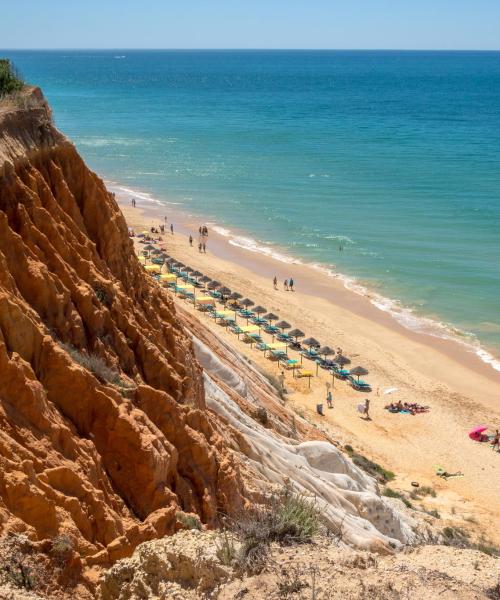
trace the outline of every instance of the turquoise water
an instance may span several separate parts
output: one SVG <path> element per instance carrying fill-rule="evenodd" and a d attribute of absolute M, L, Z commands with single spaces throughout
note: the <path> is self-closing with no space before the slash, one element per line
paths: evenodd
<path fill-rule="evenodd" d="M 379 292 L 375 302 L 411 327 L 447 335 L 450 329 L 416 317 L 424 316 L 455 327 L 500 355 L 500 53 L 390 52 L 80 51 L 76 52 L 1 52 L 13 59 L 26 79 L 42 86 L 53 107 L 58 126 L 73 139 L 90 166 L 106 178 L 148 193 L 158 200 L 178 202 L 188 212 L 206 216 L 230 232 L 234 242 L 330 267 Z"/>

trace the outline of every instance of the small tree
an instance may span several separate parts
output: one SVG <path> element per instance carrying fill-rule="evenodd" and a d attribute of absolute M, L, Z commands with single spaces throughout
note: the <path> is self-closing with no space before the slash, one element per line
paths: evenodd
<path fill-rule="evenodd" d="M 0 59 L 0 97 L 22 89 L 24 84 L 10 60 L 6 59 Z"/>

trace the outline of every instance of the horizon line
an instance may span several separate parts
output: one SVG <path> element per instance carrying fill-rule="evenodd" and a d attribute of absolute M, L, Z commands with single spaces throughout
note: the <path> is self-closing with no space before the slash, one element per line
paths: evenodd
<path fill-rule="evenodd" d="M 194 47 L 190 48 L 146 47 L 134 47 L 130 48 L 120 47 L 62 47 L 48 48 L 36 47 L 31 48 L 27 47 L 23 48 L 0 48 L 0 52 L 8 51 L 109 51 L 160 51 L 183 52 L 191 52 L 195 51 L 204 52 L 307 52 L 458 52 L 474 52 L 483 53 L 500 52 L 500 48 L 496 49 L 458 48 L 305 48 L 246 48 L 228 47 L 214 48 Z"/>

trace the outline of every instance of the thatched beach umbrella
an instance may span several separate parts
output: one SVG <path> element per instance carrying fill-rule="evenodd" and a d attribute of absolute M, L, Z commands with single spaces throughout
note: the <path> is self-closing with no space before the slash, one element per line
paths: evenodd
<path fill-rule="evenodd" d="M 221 283 L 215 280 L 213 280 L 208 283 L 207 288 L 211 290 L 214 290 L 220 287 L 221 287 Z"/>
<path fill-rule="evenodd" d="M 342 367 L 348 364 L 350 364 L 351 360 L 346 357 L 342 355 L 337 355 L 335 358 L 335 362 Z"/>
<path fill-rule="evenodd" d="M 155 249 L 151 250 L 151 254 L 156 255 L 158 255 L 162 253 L 160 249 L 154 248 Z"/>
<path fill-rule="evenodd" d="M 279 316 L 275 315 L 275 314 L 271 312 L 265 315 L 264 314 L 264 318 L 272 323 L 273 320 L 275 320 L 279 319 Z"/>
<path fill-rule="evenodd" d="M 204 274 L 199 271 L 192 271 L 190 275 L 196 279 L 203 276 L 203 275 Z"/>
<path fill-rule="evenodd" d="M 241 293 L 235 291 L 230 294 L 229 299 L 234 300 L 238 300 L 242 298 L 242 294 L 239 294 Z"/>
<path fill-rule="evenodd" d="M 359 378 L 368 374 L 368 370 L 360 366 L 357 366 L 350 370 L 350 374 L 353 375 L 357 376 L 359 382 Z"/>
<path fill-rule="evenodd" d="M 231 295 L 231 290 L 227 287 L 223 286 L 218 288 L 218 290 L 221 295 L 221 302 L 225 305 L 229 296 Z"/>
<path fill-rule="evenodd" d="M 153 250 L 156 250 L 155 246 L 151 245 L 152 244 L 148 244 L 144 246 L 143 249 L 144 250 L 149 252 Z"/>
<path fill-rule="evenodd" d="M 311 348 L 319 348 L 320 346 L 320 344 L 315 338 L 311 337 L 304 340 L 303 340 L 302 344 L 303 344 L 310 347 Z"/>
<path fill-rule="evenodd" d="M 284 332 L 285 329 L 287 329 L 291 328 L 291 325 L 287 322 L 283 320 L 276 323 L 276 326 L 280 328 Z"/>
<path fill-rule="evenodd" d="M 267 312 L 267 309 L 259 305 L 251 310 L 253 311 L 252 312 L 258 315 L 262 314 Z"/>
<path fill-rule="evenodd" d="M 306 335 L 299 329 L 294 329 L 289 332 L 289 336 L 295 338 L 296 343 L 299 337 L 303 337 Z"/>
<path fill-rule="evenodd" d="M 246 308 L 247 308 L 254 305 L 255 304 L 251 299 L 247 298 L 246 298 L 242 300 L 241 299 L 240 304 Z"/>
<path fill-rule="evenodd" d="M 319 348 L 318 352 L 319 354 L 324 356 L 325 360 L 326 358 L 326 356 L 330 356 L 335 354 L 336 351 L 330 347 L 326 345 L 320 348 Z"/>

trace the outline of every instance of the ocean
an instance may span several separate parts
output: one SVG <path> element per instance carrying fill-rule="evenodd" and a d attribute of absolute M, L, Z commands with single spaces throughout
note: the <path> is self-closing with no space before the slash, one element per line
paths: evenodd
<path fill-rule="evenodd" d="M 41 86 L 53 108 L 56 124 L 72 139 L 89 165 L 108 181 L 185 212 L 211 222 L 231 243 L 275 256 L 277 260 L 309 263 L 343 279 L 357 293 L 371 293 L 372 302 L 411 329 L 460 340 L 500 371 L 500 289 L 500 52 L 294 51 L 91 51 L 0 51 L 0 56 L 10 57 L 27 81 Z"/>

